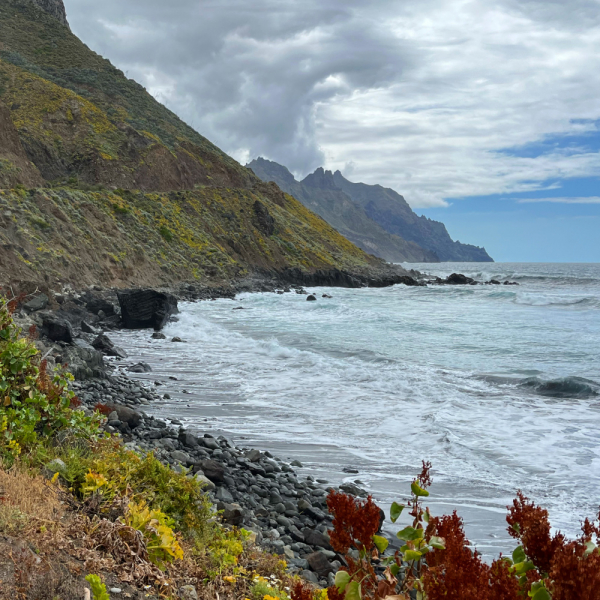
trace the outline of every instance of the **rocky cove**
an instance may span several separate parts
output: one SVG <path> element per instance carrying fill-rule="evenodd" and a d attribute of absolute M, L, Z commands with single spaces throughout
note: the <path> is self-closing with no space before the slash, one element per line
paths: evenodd
<path fill-rule="evenodd" d="M 126 447 L 142 454 L 152 452 L 161 462 L 200 480 L 225 526 L 242 527 L 251 533 L 251 539 L 267 551 L 282 556 L 290 569 L 312 583 L 325 587 L 332 585 L 335 572 L 344 564 L 344 558 L 333 551 L 328 535 L 332 519 L 327 510 L 326 495 L 331 488 L 326 480 L 299 476 L 295 469 L 303 466 L 297 461 L 286 462 L 267 451 L 236 446 L 226 437 L 196 430 L 186 430 L 177 419 L 162 420 L 150 415 L 152 404 L 165 396 L 159 393 L 160 381 L 144 383 L 131 378 L 127 373 L 148 373 L 152 369 L 145 363 L 131 364 L 125 351 L 112 343 L 109 332 L 119 327 L 147 328 L 148 336 L 165 339 L 160 329 L 177 311 L 177 297 L 171 293 L 148 290 L 119 291 L 94 289 L 81 293 L 70 290 L 63 294 L 35 294 L 24 299 L 14 318 L 23 329 L 39 334 L 36 345 L 49 364 L 65 364 L 76 378 L 71 385 L 82 405 L 77 409 L 89 414 L 96 410 L 106 415 L 105 432 L 122 438 Z M 235 291 L 228 288 L 197 289 L 188 286 L 175 291 L 179 297 L 206 299 L 218 297 L 235 297 Z M 364 497 L 368 494 L 356 484 L 346 483 L 337 488 L 349 494 Z M 308 293 L 302 288 L 283 286 L 280 292 Z M 51 470 L 60 472 L 63 465 L 54 460 Z M 255 283 L 255 287 L 271 289 L 268 285 Z M 183 342 L 178 337 L 172 343 Z"/>

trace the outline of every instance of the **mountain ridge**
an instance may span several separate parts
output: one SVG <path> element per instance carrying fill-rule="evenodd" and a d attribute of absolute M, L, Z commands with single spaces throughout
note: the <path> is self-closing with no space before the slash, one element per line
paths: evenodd
<path fill-rule="evenodd" d="M 395 262 L 494 262 L 483 248 L 451 240 L 444 224 L 415 214 L 403 197 L 393 190 L 382 186 L 351 182 L 343 177 L 339 170 L 333 173 L 320 167 L 300 181 L 296 180 L 286 167 L 260 157 L 246 165 L 265 181 L 273 180 L 282 188 L 319 214 L 335 228 L 364 250 Z M 395 260 L 389 258 L 389 249 L 380 246 L 383 240 L 392 242 L 400 254 Z M 355 206 L 341 214 L 339 207 L 351 203 Z M 336 212 L 331 206 L 334 196 Z M 360 220 L 360 228 L 356 224 L 356 219 Z"/>
<path fill-rule="evenodd" d="M 390 233 L 372 220 L 351 198 L 335 185 L 331 173 L 319 169 L 299 183 L 286 167 L 274 162 L 259 158 L 246 165 L 259 177 L 264 181 L 273 181 L 281 188 L 318 214 L 343 235 L 365 251 L 391 262 L 439 262 L 436 255 L 412 242 Z"/>

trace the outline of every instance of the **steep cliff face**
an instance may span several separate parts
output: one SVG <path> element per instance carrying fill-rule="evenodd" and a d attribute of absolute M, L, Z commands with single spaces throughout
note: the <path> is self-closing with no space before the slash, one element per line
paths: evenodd
<path fill-rule="evenodd" d="M 66 15 L 66 12 L 63 0 L 23 0 L 31 2 L 60 22 L 63 25 L 69 28 L 69 26 Z"/>
<path fill-rule="evenodd" d="M 368 216 L 363 209 L 336 185 L 331 172 L 320 168 L 300 182 L 296 181 L 288 169 L 274 162 L 259 158 L 247 165 L 254 173 L 264 181 L 273 181 L 283 190 L 293 196 L 322 217 L 338 231 L 348 239 L 367 252 L 391 262 L 439 262 L 435 254 L 418 246 L 414 243 L 388 232 Z"/>
<path fill-rule="evenodd" d="M 403 197 L 393 190 L 379 185 L 369 185 L 362 183 L 353 183 L 344 178 L 340 171 L 336 171 L 333 175 L 334 183 L 364 209 L 367 215 L 389 232 L 412 241 L 436 254 L 441 261 L 470 262 L 493 262 L 492 258 L 486 253 L 485 248 L 453 241 L 448 233 L 444 224 L 415 214 Z"/>

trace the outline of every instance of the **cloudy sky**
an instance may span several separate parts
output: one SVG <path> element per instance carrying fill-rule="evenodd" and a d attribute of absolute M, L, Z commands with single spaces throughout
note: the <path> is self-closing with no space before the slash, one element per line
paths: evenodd
<path fill-rule="evenodd" d="M 68 16 L 74 32 L 212 141 L 243 163 L 259 155 L 280 162 L 301 178 L 319 166 L 341 170 L 350 180 L 384 184 L 400 192 L 417 212 L 444 221 L 454 238 L 484 246 L 497 260 L 600 261 L 600 32 L 600 0 L 335 0 L 102 0 L 65 0 Z"/>

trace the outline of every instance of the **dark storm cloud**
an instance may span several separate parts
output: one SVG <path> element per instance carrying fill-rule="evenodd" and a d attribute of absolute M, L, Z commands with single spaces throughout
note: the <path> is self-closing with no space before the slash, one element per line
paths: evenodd
<path fill-rule="evenodd" d="M 65 0 L 72 28 L 88 45 L 108 58 L 208 138 L 242 162 L 260 155 L 279 161 L 301 176 L 321 164 L 329 168 L 353 168 L 353 178 L 388 185 L 404 193 L 414 206 L 444 205 L 444 198 L 539 189 L 548 178 L 587 176 L 600 172 L 598 153 L 585 150 L 564 152 L 560 148 L 533 158 L 497 151 L 529 144 L 549 136 L 587 134 L 600 116 L 596 90 L 600 88 L 600 2 L 591 0 L 485 0 L 244 0 L 195 1 L 111 0 L 91 4 L 89 0 Z"/>
<path fill-rule="evenodd" d="M 90 7 L 86 0 L 70 0 L 68 7 L 73 28 L 89 44 L 124 68 L 171 108 L 192 122 L 202 133 L 231 152 L 275 157 L 297 171 L 306 171 L 322 164 L 324 159 L 317 142 L 315 107 L 339 95 L 388 84 L 400 76 L 404 60 L 400 41 L 379 19 L 357 20 L 353 2 L 293 2 L 261 0 L 257 2 L 201 2 L 186 0 L 173 3 L 134 0 L 129 2 L 109 1 Z"/>

